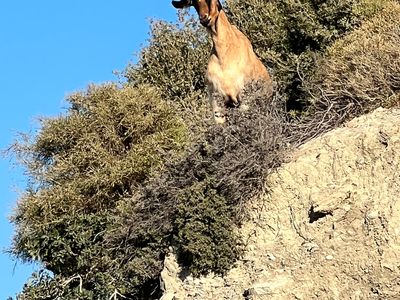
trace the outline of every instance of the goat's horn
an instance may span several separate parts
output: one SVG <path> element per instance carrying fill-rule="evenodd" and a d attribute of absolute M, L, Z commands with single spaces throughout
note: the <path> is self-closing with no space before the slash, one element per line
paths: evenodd
<path fill-rule="evenodd" d="M 181 0 L 177 1 L 173 0 L 172 3 L 172 4 L 175 8 L 180 9 L 191 5 L 191 1 L 189 0 Z"/>

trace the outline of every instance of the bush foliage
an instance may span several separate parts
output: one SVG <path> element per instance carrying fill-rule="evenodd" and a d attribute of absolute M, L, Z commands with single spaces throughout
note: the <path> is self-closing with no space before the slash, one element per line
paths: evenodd
<path fill-rule="evenodd" d="M 128 66 L 124 73 L 128 81 L 127 85 L 106 84 L 89 88 L 68 98 L 70 106 L 66 114 L 52 119 L 44 119 L 39 134 L 32 138 L 26 136 L 14 145 L 13 151 L 26 167 L 30 183 L 12 218 L 16 228 L 12 253 L 23 260 L 40 262 L 44 266 L 25 286 L 18 299 L 154 299 L 160 296 L 159 278 L 165 254 L 172 247 L 182 265 L 195 276 L 213 271 L 224 274 L 240 256 L 243 244 L 234 229 L 245 219 L 245 202 L 265 191 L 265 177 L 280 165 L 286 150 L 339 125 L 349 118 L 371 110 L 380 105 L 390 106 L 399 105 L 400 93 L 399 34 L 400 5 L 395 2 L 372 0 L 314 1 L 310 0 L 292 1 L 231 0 L 225 3 L 230 19 L 248 35 L 260 57 L 273 71 L 277 86 L 275 95 L 266 94 L 261 86 L 254 84 L 244 91 L 242 98 L 249 106 L 249 110 L 230 109 L 225 126 L 212 125 L 206 121 L 208 109 L 204 96 L 204 73 L 211 46 L 204 31 L 190 18 L 180 23 L 153 22 L 149 45 L 141 51 L 138 64 Z M 302 114 L 288 115 L 286 107 L 302 109 Z"/>
<path fill-rule="evenodd" d="M 400 28 L 398 20 L 400 20 L 400 5 L 394 3 L 385 8 L 379 15 L 365 23 L 362 27 L 332 45 L 317 61 L 316 71 L 308 79 L 306 84 L 312 97 L 312 102 L 315 106 L 314 113 L 325 114 L 326 120 L 325 125 L 329 121 L 339 124 L 346 119 L 368 112 L 380 106 L 390 107 L 396 103 L 400 89 Z"/>
<path fill-rule="evenodd" d="M 187 116 L 186 120 L 190 123 L 194 122 L 199 124 L 206 116 L 206 101 L 204 101 L 205 81 L 205 67 L 208 61 L 210 44 L 204 31 L 200 29 L 197 21 L 192 18 L 185 18 L 182 22 L 177 24 L 160 21 L 153 21 L 151 24 L 151 38 L 149 41 L 149 45 L 142 50 L 139 55 L 139 62 L 135 65 L 129 65 L 123 73 L 131 85 L 150 84 L 158 89 L 163 96 L 180 104 L 180 108 Z"/>
<path fill-rule="evenodd" d="M 43 120 L 42 130 L 34 141 L 18 143 L 14 148 L 17 154 L 27 165 L 31 180 L 31 186 L 21 200 L 13 220 L 17 227 L 13 252 L 22 259 L 40 261 L 54 276 L 55 283 L 49 283 L 48 275 L 38 277 L 39 286 L 26 287 L 24 294 L 29 296 L 32 289 L 38 294 L 27 299 L 43 299 L 38 289 L 47 290 L 41 286 L 56 283 L 69 288 L 57 288 L 56 296 L 65 299 L 72 299 L 78 288 L 88 292 L 88 299 L 108 297 L 115 290 L 134 295 L 135 287 L 155 278 L 154 273 L 160 272 L 159 256 L 162 247 L 157 248 L 158 253 L 154 254 L 152 241 L 141 241 L 142 246 L 131 254 L 129 263 L 124 261 L 126 253 L 117 251 L 106 243 L 106 235 L 113 227 L 113 212 L 121 201 L 133 196 L 145 179 L 161 171 L 163 164 L 169 153 L 177 153 L 184 148 L 187 136 L 187 129 L 172 103 L 164 101 L 154 88 L 145 86 L 120 88 L 112 84 L 100 86 L 90 86 L 88 91 L 69 96 L 71 107 L 65 116 Z M 79 275 L 82 279 L 82 286 L 70 279 Z"/>
<path fill-rule="evenodd" d="M 298 1 L 290 0 L 273 0 L 269 1 L 255 0 L 242 1 L 234 0 L 227 0 L 228 12 L 232 20 L 251 40 L 256 52 L 261 58 L 273 71 L 275 79 L 286 96 L 289 110 L 303 110 L 307 108 L 307 95 L 304 91 L 302 83 L 304 77 L 312 73 L 315 68 L 314 57 L 319 51 L 323 51 L 337 39 L 359 26 L 362 21 L 372 16 L 384 6 L 389 1 L 343 0 L 302 0 Z"/>

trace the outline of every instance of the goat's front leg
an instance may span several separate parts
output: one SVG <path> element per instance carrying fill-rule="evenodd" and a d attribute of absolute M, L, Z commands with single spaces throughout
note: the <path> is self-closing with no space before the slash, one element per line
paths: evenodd
<path fill-rule="evenodd" d="M 212 86 L 210 84 L 208 87 L 208 94 L 209 102 L 211 106 L 213 114 L 214 119 L 217 124 L 221 124 L 225 123 L 226 119 L 225 115 L 223 111 L 218 104 L 214 96 L 214 90 Z"/>
<path fill-rule="evenodd" d="M 229 96 L 229 95 L 225 97 L 225 107 L 228 108 L 239 108 L 240 111 L 247 111 L 249 108 L 249 106 L 245 104 L 242 103 L 240 94 L 239 94 L 235 96 Z"/>

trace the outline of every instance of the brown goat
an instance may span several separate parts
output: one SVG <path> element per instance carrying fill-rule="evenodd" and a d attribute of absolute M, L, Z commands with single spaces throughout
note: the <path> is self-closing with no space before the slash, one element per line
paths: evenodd
<path fill-rule="evenodd" d="M 231 106 L 238 107 L 240 103 L 239 95 L 244 86 L 249 82 L 261 80 L 272 90 L 272 81 L 268 71 L 256 55 L 248 38 L 235 26 L 230 24 L 219 0 L 182 0 L 178 1 L 172 1 L 172 5 L 177 9 L 194 6 L 199 16 L 200 22 L 210 33 L 212 37 L 213 45 L 211 56 L 209 60 L 206 75 L 210 103 L 212 107 L 215 120 L 218 123 L 225 123 L 225 113 L 219 106 L 214 97 L 214 92 L 217 92 L 224 97 L 226 107 Z"/>

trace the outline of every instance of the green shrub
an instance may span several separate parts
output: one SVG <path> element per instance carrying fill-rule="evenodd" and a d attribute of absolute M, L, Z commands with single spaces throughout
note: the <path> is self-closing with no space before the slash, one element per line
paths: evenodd
<path fill-rule="evenodd" d="M 193 275 L 197 276 L 213 271 L 216 273 L 225 273 L 235 262 L 240 255 L 239 238 L 232 231 L 235 225 L 233 211 L 235 210 L 229 204 L 226 198 L 219 193 L 217 184 L 206 178 L 200 182 L 194 182 L 185 190 L 181 194 L 178 201 L 177 213 L 174 224 L 176 229 L 175 242 L 177 246 L 177 253 L 179 260 L 183 265 L 188 267 Z"/>
<path fill-rule="evenodd" d="M 278 83 L 279 88 L 287 95 L 288 109 L 303 110 L 308 106 L 302 84 L 304 77 L 312 73 L 315 67 L 314 58 L 317 53 L 324 50 L 333 42 L 359 26 L 361 22 L 380 10 L 387 1 L 347 0 L 301 0 L 297 1 L 291 0 L 274 0 L 270 1 L 254 0 L 243 1 L 237 0 L 228 0 L 227 7 L 231 21 L 237 25 L 250 39 L 256 52 L 267 65 L 273 70 L 274 78 Z"/>
<path fill-rule="evenodd" d="M 73 295 L 79 289 L 92 293 L 94 298 L 107 298 L 116 290 L 125 295 L 140 295 L 142 290 L 136 288 L 157 279 L 162 266 L 161 252 L 165 248 L 158 233 L 143 238 L 133 251 L 121 250 L 107 243 L 107 237 L 113 229 L 113 216 L 120 202 L 133 197 L 138 187 L 149 177 L 161 172 L 166 159 L 181 152 L 186 145 L 187 130 L 172 103 L 163 100 L 154 88 L 144 86 L 120 88 L 112 84 L 100 86 L 90 86 L 87 92 L 74 94 L 67 99 L 72 105 L 66 115 L 51 119 L 42 119 L 42 128 L 34 141 L 21 141 L 14 146 L 15 152 L 25 164 L 30 175 L 31 185 L 19 203 L 13 221 L 17 228 L 12 252 L 18 257 L 30 261 L 40 261 L 54 276 L 54 280 L 64 286 L 69 279 L 78 275 L 83 278 L 82 286 L 72 284 Z M 31 287 L 28 293 L 37 293 L 29 299 L 42 299 L 41 288 L 35 289 Z M 37 281 L 41 284 L 54 286 L 47 277 Z M 62 299 L 70 299 L 63 294 Z"/>
<path fill-rule="evenodd" d="M 138 65 L 129 65 L 124 73 L 129 83 L 134 85 L 141 84 L 150 84 L 160 89 L 163 96 L 179 102 L 191 97 L 197 96 L 204 92 L 205 84 L 205 72 L 210 50 L 210 45 L 205 31 L 199 29 L 198 22 L 193 19 L 189 19 L 181 23 L 175 24 L 159 21 L 153 21 L 151 24 L 151 38 L 147 47 L 143 48 L 140 53 Z"/>
<path fill-rule="evenodd" d="M 315 72 L 307 81 L 306 85 L 312 97 L 310 101 L 314 106 L 309 110 L 313 119 L 312 123 L 318 122 L 322 126 L 329 129 L 334 128 L 344 121 L 372 110 L 380 106 L 388 107 L 398 105 L 400 90 L 400 28 L 399 24 L 400 14 L 400 3 L 392 2 L 387 5 L 383 11 L 370 20 L 366 22 L 357 30 L 336 42 L 328 48 L 326 52 L 317 59 L 317 67 Z"/>
<path fill-rule="evenodd" d="M 250 104 L 249 111 L 231 110 L 228 116 L 228 123 L 225 127 L 215 126 L 208 128 L 204 135 L 192 148 L 187 157 L 180 163 L 170 166 L 173 180 L 168 185 L 173 189 L 179 185 L 178 205 L 175 221 L 175 243 L 179 261 L 188 268 L 193 275 L 205 274 L 210 271 L 223 274 L 231 268 L 241 254 L 242 248 L 242 243 L 234 230 L 246 217 L 245 205 L 254 196 L 261 192 L 265 184 L 265 178 L 269 172 L 279 166 L 286 147 L 284 135 L 285 121 L 281 102 L 268 100 L 271 96 L 266 94 L 263 89 L 253 87 L 243 94 L 242 100 Z M 185 178 L 179 178 L 177 174 L 185 174 Z"/>
<path fill-rule="evenodd" d="M 158 89 L 162 96 L 175 102 L 178 104 L 177 108 L 182 111 L 182 115 L 188 125 L 195 136 L 201 133 L 204 129 L 206 125 L 204 120 L 210 117 L 210 113 L 208 103 L 206 99 L 205 74 L 208 59 L 210 54 L 211 46 L 206 31 L 199 27 L 197 19 L 183 17 L 182 21 L 175 24 L 162 21 L 153 21 L 151 24 L 151 37 L 149 41 L 149 45 L 141 50 L 138 63 L 127 67 L 124 74 L 127 79 L 128 83 L 134 86 L 142 84 L 150 84 Z"/>
<path fill-rule="evenodd" d="M 139 240 L 138 235 L 144 235 L 148 228 L 157 228 L 158 232 L 165 232 L 164 236 L 170 234 L 170 243 L 175 249 L 179 260 L 194 275 L 204 274 L 209 272 L 224 273 L 232 266 L 241 253 L 241 242 L 233 231 L 234 226 L 238 225 L 245 217 L 244 207 L 248 200 L 263 189 L 266 175 L 279 165 L 286 146 L 284 135 L 285 125 L 282 100 L 271 101 L 262 88 L 255 86 L 243 94 L 242 100 L 250 104 L 249 110 L 243 111 L 232 109 L 229 113 L 227 126 L 209 126 L 203 135 L 196 140 L 182 158 L 167 164 L 165 171 L 161 176 L 150 179 L 144 186 L 140 193 L 141 199 L 124 203 L 118 218 L 113 222 L 118 229 L 113 233 L 113 242 L 118 245 L 124 241 Z M 130 228 L 129 233 L 123 228 Z M 147 205 L 137 205 L 143 203 Z"/>

